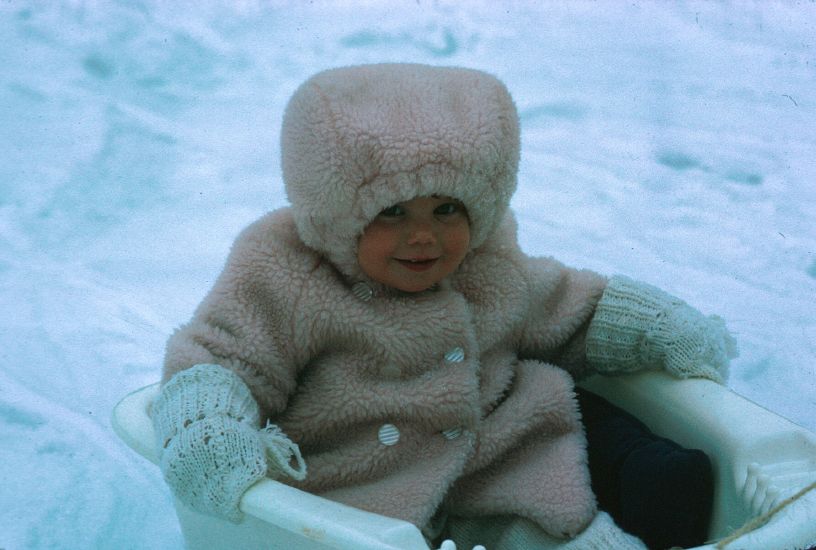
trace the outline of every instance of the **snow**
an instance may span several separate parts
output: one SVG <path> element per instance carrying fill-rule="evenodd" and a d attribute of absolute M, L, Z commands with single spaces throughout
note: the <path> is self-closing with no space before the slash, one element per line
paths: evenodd
<path fill-rule="evenodd" d="M 307 2 L 23 2 L 4 0 L 0 5 L 0 318 L 0 548 L 174 548 L 183 544 L 171 501 L 157 468 L 128 450 L 111 431 L 110 412 L 122 395 L 158 380 L 164 342 L 174 327 L 187 320 L 217 275 L 234 236 L 249 222 L 286 202 L 279 174 L 278 134 L 283 106 L 297 85 L 314 72 L 331 66 L 380 61 L 410 61 L 480 68 L 501 77 L 513 93 L 523 120 L 523 151 L 516 207 L 524 249 L 608 274 L 619 272 L 653 283 L 728 321 L 742 348 L 729 381 L 734 390 L 812 430 L 816 430 L 816 95 L 816 6 L 813 2 L 597 3 L 405 1 Z"/>

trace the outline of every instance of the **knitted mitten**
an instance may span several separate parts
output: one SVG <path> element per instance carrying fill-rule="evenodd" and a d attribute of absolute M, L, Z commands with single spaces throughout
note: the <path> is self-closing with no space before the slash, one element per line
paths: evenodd
<path fill-rule="evenodd" d="M 165 384 L 152 406 L 152 416 L 160 457 L 160 466 L 165 479 L 178 499 L 197 511 L 239 522 L 242 517 L 238 505 L 243 494 L 250 486 L 267 475 L 278 477 L 283 474 L 299 479 L 305 478 L 305 467 L 298 448 L 273 424 L 259 431 L 259 409 L 248 388 L 237 375 L 219 365 L 197 365 L 178 373 Z M 297 469 L 291 465 L 291 460 L 296 460 Z"/>
<path fill-rule="evenodd" d="M 677 377 L 706 377 L 721 383 L 727 378 L 729 360 L 737 356 L 736 342 L 728 332 L 722 319 L 717 316 L 705 316 L 684 302 L 652 286 L 617 275 L 611 279 L 601 298 L 587 333 L 586 350 L 589 364 L 600 373 L 630 372 L 646 368 L 656 369 L 663 368 Z"/>
<path fill-rule="evenodd" d="M 606 512 L 599 512 L 587 528 L 576 537 L 562 546 L 563 550 L 648 550 L 644 543 L 638 538 L 627 533 L 618 527 Z"/>

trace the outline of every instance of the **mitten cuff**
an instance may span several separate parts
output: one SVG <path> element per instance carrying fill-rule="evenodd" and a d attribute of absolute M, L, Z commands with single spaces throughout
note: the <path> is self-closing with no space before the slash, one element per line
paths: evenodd
<path fill-rule="evenodd" d="M 258 406 L 245 383 L 234 373 L 218 365 L 208 364 L 199 364 L 178 373 L 165 383 L 159 395 L 153 403 L 152 412 L 153 423 L 156 430 L 157 444 L 163 447 L 192 423 L 209 416 L 221 414 L 258 429 L 260 423 Z"/>
<path fill-rule="evenodd" d="M 657 368 L 662 360 L 662 350 L 659 345 L 653 349 L 647 336 L 667 309 L 684 303 L 651 285 L 638 282 L 623 276 L 614 276 L 609 282 L 598 304 L 587 333 L 586 344 L 587 359 L 590 365 L 601 373 L 630 372 L 646 368 Z"/>

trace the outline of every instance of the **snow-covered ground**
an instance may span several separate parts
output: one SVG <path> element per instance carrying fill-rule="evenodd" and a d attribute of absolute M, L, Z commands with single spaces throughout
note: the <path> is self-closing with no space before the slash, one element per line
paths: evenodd
<path fill-rule="evenodd" d="M 503 78 L 516 99 L 524 128 L 519 190 L 514 200 L 525 250 L 605 273 L 621 272 L 654 283 L 708 312 L 722 314 L 738 337 L 742 354 L 733 366 L 730 384 L 736 391 L 816 431 L 816 4 L 810 1 L 780 3 L 518 2 L 266 2 L 26 2 L 3 0 L 0 9 L 0 548 L 175 548 L 182 544 L 168 492 L 157 469 L 124 447 L 111 430 L 109 415 L 118 398 L 159 378 L 164 341 L 175 326 L 187 320 L 220 269 L 234 236 L 250 221 L 286 202 L 280 178 L 278 135 L 282 109 L 296 86 L 312 73 L 331 66 L 378 61 L 412 61 L 480 68 Z"/>

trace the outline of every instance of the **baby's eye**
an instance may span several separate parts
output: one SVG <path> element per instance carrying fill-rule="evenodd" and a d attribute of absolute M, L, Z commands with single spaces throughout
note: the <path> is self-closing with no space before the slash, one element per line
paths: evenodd
<path fill-rule="evenodd" d="M 454 214 L 462 211 L 462 208 L 459 204 L 451 202 L 452 203 L 445 203 L 439 206 L 434 210 L 434 214 L 444 216 Z"/>
<path fill-rule="evenodd" d="M 386 217 L 397 217 L 405 214 L 405 212 L 403 207 L 399 205 L 395 205 L 381 211 L 379 216 Z"/>

